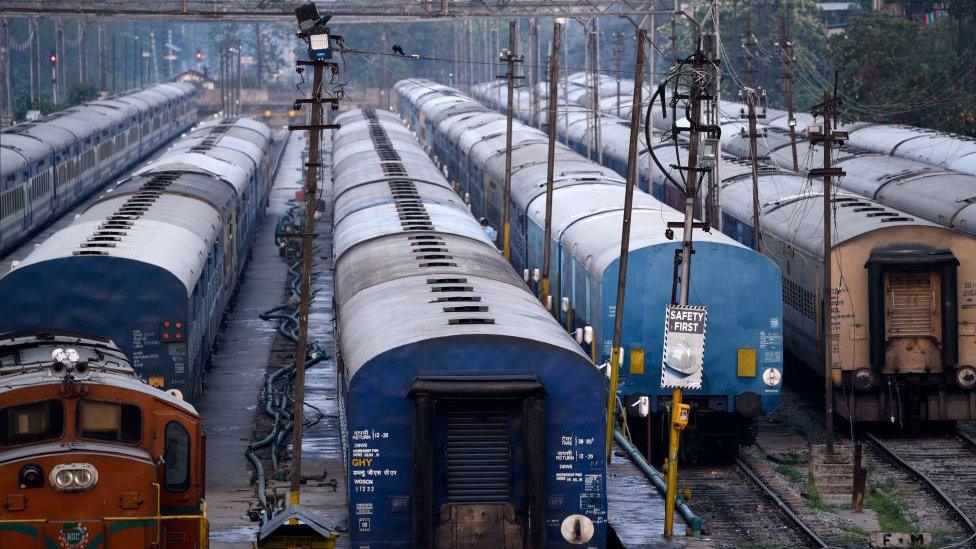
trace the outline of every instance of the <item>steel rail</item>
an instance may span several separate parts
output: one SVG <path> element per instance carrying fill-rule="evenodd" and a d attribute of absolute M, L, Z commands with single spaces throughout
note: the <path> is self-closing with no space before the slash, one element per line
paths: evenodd
<path fill-rule="evenodd" d="M 750 479 L 772 499 L 783 513 L 819 548 L 831 547 L 826 543 L 797 515 L 793 511 L 768 485 L 758 477 L 748 464 L 739 458 L 735 458 L 735 463 Z"/>
<path fill-rule="evenodd" d="M 865 433 L 865 437 L 879 448 L 894 461 L 903 467 L 925 483 L 939 498 L 957 514 L 970 532 L 976 534 L 976 525 L 968 515 L 962 511 L 949 495 L 944 492 L 931 478 L 899 456 L 892 449 L 871 433 Z"/>

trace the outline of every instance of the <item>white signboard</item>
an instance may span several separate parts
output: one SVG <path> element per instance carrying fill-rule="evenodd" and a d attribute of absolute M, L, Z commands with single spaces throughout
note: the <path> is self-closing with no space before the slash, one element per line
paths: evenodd
<path fill-rule="evenodd" d="M 661 388 L 700 389 L 702 382 L 703 360 L 707 319 L 707 308 L 696 306 L 669 305 L 666 309 L 661 382 Z"/>

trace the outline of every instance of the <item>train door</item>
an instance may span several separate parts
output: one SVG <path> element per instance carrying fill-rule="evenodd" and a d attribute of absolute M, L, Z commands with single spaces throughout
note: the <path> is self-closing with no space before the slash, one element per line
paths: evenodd
<path fill-rule="evenodd" d="M 888 250 L 873 252 L 867 263 L 869 288 L 870 361 L 872 369 L 880 375 L 937 373 L 958 363 L 958 318 L 957 273 L 958 261 L 949 250 Z"/>
<path fill-rule="evenodd" d="M 540 549 L 545 547 L 546 458 L 546 413 L 545 394 L 535 377 L 502 377 L 474 376 L 463 378 L 453 377 L 417 378 L 410 393 L 414 402 L 413 455 L 414 487 L 412 500 L 413 546 L 431 549 Z"/>
<path fill-rule="evenodd" d="M 438 404 L 436 414 L 435 508 L 439 508 L 439 518 L 436 528 L 436 547 L 473 549 L 522 548 L 523 528 L 518 511 L 522 502 L 515 485 L 524 483 L 523 457 L 520 444 L 513 443 L 520 439 L 521 419 L 511 400 L 445 400 Z"/>
<path fill-rule="evenodd" d="M 901 373 L 923 373 L 937 370 L 941 359 L 940 301 L 942 293 L 939 274 L 932 270 L 910 271 L 888 271 L 885 276 L 885 312 L 886 344 L 885 359 L 886 365 Z"/>

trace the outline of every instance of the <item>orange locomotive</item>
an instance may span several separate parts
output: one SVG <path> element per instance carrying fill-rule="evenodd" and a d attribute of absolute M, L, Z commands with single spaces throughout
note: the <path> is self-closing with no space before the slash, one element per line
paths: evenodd
<path fill-rule="evenodd" d="M 73 333 L 19 332 L 0 336 L 0 549 L 202 548 L 207 546 L 207 522 L 204 495 L 204 432 L 199 414 L 175 392 L 165 392 L 148 386 L 135 375 L 127 357 L 111 341 Z"/>

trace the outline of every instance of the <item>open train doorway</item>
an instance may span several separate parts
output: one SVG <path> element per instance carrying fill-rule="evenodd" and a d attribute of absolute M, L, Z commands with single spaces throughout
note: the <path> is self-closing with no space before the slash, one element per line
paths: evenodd
<path fill-rule="evenodd" d="M 420 380 L 414 384 L 414 501 L 418 503 L 413 510 L 415 545 L 440 549 L 524 549 L 545 547 L 545 521 L 541 502 L 545 501 L 545 399 L 541 387 L 534 379 L 487 379 L 482 383 L 450 379 Z"/>

